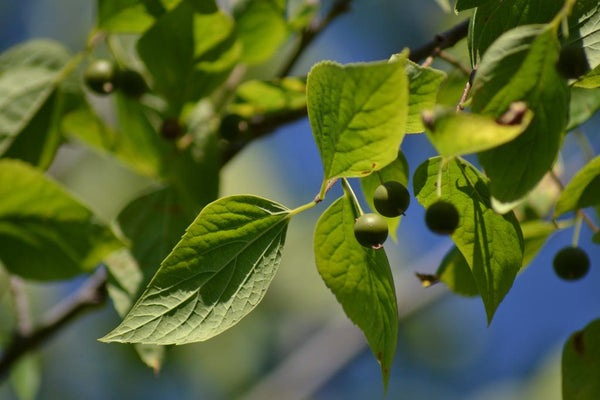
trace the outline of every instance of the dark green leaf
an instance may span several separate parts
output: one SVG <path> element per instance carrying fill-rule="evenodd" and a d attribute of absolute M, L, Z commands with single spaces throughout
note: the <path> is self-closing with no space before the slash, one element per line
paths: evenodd
<path fill-rule="evenodd" d="M 518 26 L 533 24 L 540 24 L 550 22 L 563 7 L 564 0 L 505 0 L 503 1 L 483 1 L 481 5 L 476 11 L 470 29 L 471 31 L 469 37 L 471 50 L 473 54 L 473 60 L 478 62 L 493 42 L 506 32 Z"/>
<path fill-rule="evenodd" d="M 21 161 L 4 159 L 0 161 L 0 242 L 0 258 L 5 267 L 11 272 L 27 279 L 40 280 L 66 279 L 91 270 L 111 252 L 123 246 L 107 226 L 99 222 L 91 211 L 72 197 L 59 185 L 46 177 L 39 171 Z"/>
<path fill-rule="evenodd" d="M 582 330 L 574 333 L 565 344 L 562 356 L 562 395 L 563 400 L 596 400 L 600 391 L 600 381 L 597 376 L 600 376 L 600 320 L 594 320 Z"/>
<path fill-rule="evenodd" d="M 492 0 L 455 0 L 455 11 L 458 12 L 469 9 L 481 6 L 482 5 L 491 1 Z"/>
<path fill-rule="evenodd" d="M 390 181 L 396 181 L 408 188 L 409 170 L 408 162 L 402 152 L 398 152 L 398 158 L 384 168 L 377 172 L 361 179 L 361 186 L 367 203 L 372 210 L 374 210 L 373 197 L 374 190 L 383 182 Z M 389 227 L 389 232 L 393 239 L 396 240 L 396 232 L 400 222 L 401 216 L 392 218 L 385 217 Z"/>
<path fill-rule="evenodd" d="M 334 294 L 342 306 L 346 314 L 364 333 L 372 351 L 380 364 L 385 387 L 390 377 L 390 369 L 396 349 L 398 330 L 398 315 L 396 297 L 392 275 L 384 249 L 375 250 L 361 246 L 354 237 L 353 226 L 356 217 L 352 202 L 348 196 L 344 196 L 333 203 L 321 216 L 316 227 L 314 237 L 314 246 L 317 268 L 325 283 Z"/>
<path fill-rule="evenodd" d="M 555 65 L 558 55 L 559 47 L 555 32 L 545 26 L 533 25 L 519 27 L 506 33 L 490 47 L 480 65 L 474 82 L 472 108 L 474 112 L 497 117 L 504 113 L 514 101 L 525 101 L 534 113 L 534 117 L 526 130 L 514 140 L 497 148 L 479 154 L 479 159 L 491 181 L 491 193 L 500 203 L 510 203 L 523 197 L 540 181 L 555 161 L 566 128 L 569 96 L 565 80 L 558 74 Z"/>
<path fill-rule="evenodd" d="M 460 216 L 459 225 L 451 237 L 469 265 L 484 303 L 489 322 L 491 322 L 494 312 L 509 290 L 522 264 L 523 254 L 523 240 L 518 222 L 512 212 L 502 215 L 495 213 L 491 206 L 487 179 L 472 166 L 461 160 L 453 160 L 444 166 L 442 173 L 441 199 L 452 203 L 457 209 Z M 441 159 L 438 157 L 430 159 L 419 166 L 413 177 L 414 193 L 420 203 L 426 208 L 438 200 L 436 185 Z"/>
<path fill-rule="evenodd" d="M 230 328 L 251 311 L 262 299 L 278 268 L 290 214 L 287 208 L 271 201 L 253 196 L 233 196 L 218 200 L 205 207 L 188 229 L 181 240 L 166 259 L 142 295 L 119 326 L 100 340 L 107 342 L 121 342 L 155 344 L 180 344 L 207 340 Z"/>
<path fill-rule="evenodd" d="M 556 204 L 554 215 L 555 218 L 567 212 L 591 206 L 600 205 L 600 155 L 592 160 L 578 172 L 573 177 L 569 183 L 562 192 Z"/>
<path fill-rule="evenodd" d="M 398 148 L 404 136 L 408 109 L 408 81 L 405 69 L 406 53 L 391 62 L 382 62 L 342 65 L 331 62 L 322 62 L 314 66 L 309 74 L 307 88 L 308 113 L 314 137 L 322 159 L 326 179 L 337 177 L 363 177 L 386 166 L 397 157 Z"/>
<path fill-rule="evenodd" d="M 600 244 L 600 231 L 599 231 L 595 233 L 592 238 L 592 242 L 596 244 Z"/>

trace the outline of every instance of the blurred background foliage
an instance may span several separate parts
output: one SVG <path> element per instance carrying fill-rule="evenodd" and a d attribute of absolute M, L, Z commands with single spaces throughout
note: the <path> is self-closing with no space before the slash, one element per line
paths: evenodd
<path fill-rule="evenodd" d="M 312 230 L 326 203 L 292 221 L 279 273 L 261 305 L 235 327 L 208 342 L 169 348 L 162 369 L 157 374 L 142 364 L 131 346 L 101 343 L 96 340 L 120 321 L 112 306 L 86 315 L 62 331 L 38 352 L 23 359 L 17 379 L 0 383 L 0 399 L 80 400 L 111 399 L 241 399 L 256 386 L 268 381 L 269 372 L 280 369 L 282 361 L 290 356 L 307 363 L 296 368 L 328 370 L 320 382 L 303 382 L 300 376 L 288 375 L 279 388 L 277 399 L 296 398 L 286 382 L 310 388 L 309 399 L 381 399 L 382 391 L 379 369 L 361 337 L 357 352 L 341 363 L 335 358 L 344 346 L 356 339 L 357 327 L 338 330 L 338 336 L 313 359 L 301 359 L 311 340 L 334 324 L 346 324 L 341 308 L 319 278 L 312 256 Z M 388 399 L 549 400 L 560 398 L 560 352 L 569 335 L 600 315 L 600 250 L 591 244 L 591 233 L 584 227 L 580 241 L 592 260 L 592 270 L 583 281 L 567 284 L 556 277 L 551 267 L 553 252 L 571 242 L 571 228 L 551 238 L 533 263 L 522 273 L 489 326 L 480 300 L 453 296 L 444 287 L 422 288 L 412 272 L 434 273 L 445 250 L 450 247 L 449 239 L 432 235 L 423 224 L 423 210 L 414 203 L 401 223 L 397 243 L 386 246 L 397 281 L 401 318 L 400 337 L 388 393 Z M 336 20 L 303 55 L 291 74 L 305 75 L 313 63 L 323 59 L 345 62 L 381 60 L 405 48 L 418 46 L 466 17 L 444 13 L 435 0 L 355 0 L 352 11 Z M 249 192 L 294 207 L 311 200 L 319 189 L 323 171 L 307 118 L 283 127 L 245 148 L 222 171 L 220 196 Z M 102 156 L 74 146 L 62 147 L 49 172 L 102 216 L 112 221 L 126 204 L 149 187 L 150 181 Z M 95 4 L 93 0 L 23 0 L 0 2 L 0 51 L 30 38 L 55 38 L 75 51 L 82 49 L 93 25 Z M 84 282 L 82 277 L 67 282 L 47 284 L 26 283 L 33 320 Z M 401 146 L 413 172 L 421 161 L 436 154 L 423 135 L 409 135 Z M 584 164 L 577 135 L 567 135 L 561 161 L 564 183 Z M 0 340 L 5 344 L 15 324 L 6 276 L 0 277 Z M 465 82 L 458 71 L 451 72 L 457 79 L 445 85 L 439 101 L 455 105 Z M 290 49 L 290 42 L 273 59 L 250 69 L 250 77 L 268 77 Z M 580 128 L 594 149 L 600 149 L 600 120 L 597 115 Z M 466 60 L 466 47 L 463 42 L 449 52 Z M 335 189 L 325 203 L 335 199 L 340 189 Z M 426 301 L 433 292 L 441 292 L 435 300 Z M 435 66 L 448 70 L 447 65 L 436 62 Z"/>

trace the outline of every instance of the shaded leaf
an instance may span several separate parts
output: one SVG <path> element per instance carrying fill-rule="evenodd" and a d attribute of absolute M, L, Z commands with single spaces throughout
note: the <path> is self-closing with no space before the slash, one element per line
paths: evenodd
<path fill-rule="evenodd" d="M 576 82 L 575 82 L 574 86 L 588 89 L 592 89 L 600 87 L 600 65 L 581 78 Z"/>
<path fill-rule="evenodd" d="M 560 77 L 555 67 L 558 55 L 559 47 L 555 32 L 545 26 L 530 25 L 518 27 L 506 33 L 489 48 L 478 69 L 473 86 L 472 111 L 499 118 L 514 101 L 525 101 L 534 113 L 534 117 L 525 131 L 514 140 L 497 148 L 479 154 L 479 160 L 491 181 L 491 193 L 499 202 L 508 203 L 518 200 L 533 189 L 551 167 L 557 156 L 567 124 L 568 104 L 568 90 L 565 80 Z"/>
<path fill-rule="evenodd" d="M 460 251 L 454 246 L 446 255 L 442 261 L 436 273 L 440 281 L 444 282 L 449 288 L 453 292 L 460 295 L 470 297 L 479 295 L 479 291 L 468 263 Z"/>
<path fill-rule="evenodd" d="M 563 46 L 574 46 L 581 47 L 584 52 L 589 66 L 592 70 L 596 68 L 600 65 L 600 3 L 596 0 L 578 0 L 575 4 L 571 13 L 568 18 L 569 34 L 564 40 Z"/>
<path fill-rule="evenodd" d="M 570 103 L 569 110 L 569 120 L 567 128 L 567 131 L 574 129 L 586 121 L 600 109 L 600 90 L 596 90 L 584 89 L 580 87 L 571 87 Z"/>
<path fill-rule="evenodd" d="M 459 225 L 451 237 L 469 265 L 486 309 L 489 324 L 492 320 L 495 310 L 508 292 L 522 264 L 523 254 L 523 240 L 518 222 L 512 212 L 502 215 L 495 213 L 491 206 L 487 179 L 473 167 L 462 160 L 452 160 L 442 168 L 442 199 L 451 203 L 457 208 L 460 216 Z M 419 166 L 413 177 L 414 192 L 419 202 L 426 208 L 438 200 L 436 185 L 441 158 L 431 158 Z"/>
<path fill-rule="evenodd" d="M 575 332 L 565 344 L 562 355 L 562 395 L 564 400 L 593 400 L 597 399 L 600 392 L 600 381 L 597 376 L 600 376 L 600 320 L 596 319 L 589 324 L 581 331 Z"/>
<path fill-rule="evenodd" d="M 17 160 L 2 159 L 0 163 L 0 236 L 0 258 L 5 267 L 12 273 L 27 279 L 38 280 L 49 280 L 66 279 L 91 270 L 111 252 L 123 246 L 108 227 L 97 220 L 92 212 L 69 194 L 60 186 L 29 165 Z"/>
<path fill-rule="evenodd" d="M 398 152 L 398 156 L 396 160 L 377 172 L 361 179 L 361 187 L 368 205 L 373 210 L 375 210 L 373 202 L 373 195 L 376 188 L 382 183 L 388 181 L 396 181 L 408 188 L 409 170 L 408 162 L 402 152 Z M 401 220 L 401 216 L 392 218 L 384 217 L 388 224 L 390 234 L 395 242 L 397 239 L 396 232 Z"/>
<path fill-rule="evenodd" d="M 151 282 L 120 325 L 100 340 L 107 342 L 119 342 L 157 344 L 180 344 L 207 340 L 228 329 L 255 308 L 263 297 L 278 268 L 290 214 L 288 209 L 274 202 L 254 196 L 233 196 L 218 200 L 205 207 L 170 254 L 163 262 Z"/>
<path fill-rule="evenodd" d="M 171 9 L 181 2 L 181 0 L 98 0 L 98 10 L 97 15 L 98 23 L 98 27 L 108 32 L 117 33 L 142 33 L 167 11 Z"/>
<path fill-rule="evenodd" d="M 455 0 L 455 11 L 458 12 L 473 8 L 478 7 L 486 3 L 490 2 L 490 0 Z"/>
<path fill-rule="evenodd" d="M 356 217 L 352 202 L 348 196 L 344 196 L 333 203 L 321 216 L 316 227 L 314 237 L 314 246 L 317 268 L 326 285 L 333 293 L 342 306 L 346 314 L 364 333 L 371 349 L 381 366 L 382 377 L 386 388 L 390 375 L 390 369 L 396 348 L 398 331 L 398 313 L 393 279 L 387 258 L 383 249 L 375 250 L 361 246 L 354 237 L 353 228 Z"/>
<path fill-rule="evenodd" d="M 17 360 L 10 370 L 10 382 L 13 389 L 19 400 L 33 400 L 37 397 L 41 383 L 41 365 L 38 353 L 25 353 L 22 357 Z"/>
<path fill-rule="evenodd" d="M 524 131 L 533 118 L 533 113 L 522 103 L 512 103 L 519 104 L 520 109 L 511 117 L 511 121 L 504 122 L 502 118 L 496 119 L 486 116 L 462 112 L 457 112 L 452 108 L 437 107 L 432 111 L 423 111 L 422 117 L 427 129 L 427 135 L 439 154 L 445 157 L 451 157 L 473 153 L 491 149 L 514 139 Z"/>
<path fill-rule="evenodd" d="M 576 173 L 560 195 L 556 204 L 554 215 L 555 218 L 567 212 L 582 208 L 598 205 L 600 205 L 600 155 L 592 160 Z"/>
<path fill-rule="evenodd" d="M 270 81 L 265 81 L 253 80 L 242 83 L 237 89 L 234 101 L 229 106 L 229 111 L 247 118 L 257 115 L 266 115 L 295 110 L 301 110 L 306 108 L 306 84 L 302 79 L 289 77 Z"/>
<path fill-rule="evenodd" d="M 522 222 L 521 226 L 524 242 L 523 264 L 520 271 L 523 271 L 533 260 L 542 248 L 548 239 L 558 228 L 553 223 L 541 220 L 531 220 L 533 221 Z"/>
<path fill-rule="evenodd" d="M 396 158 L 399 146 L 404 136 L 408 105 L 408 81 L 404 67 L 407 54 L 402 54 L 393 62 L 380 62 L 342 65 L 331 62 L 322 62 L 315 65 L 309 74 L 307 88 L 308 113 L 314 137 L 322 159 L 326 179 L 337 177 L 362 177 L 384 167 Z"/>

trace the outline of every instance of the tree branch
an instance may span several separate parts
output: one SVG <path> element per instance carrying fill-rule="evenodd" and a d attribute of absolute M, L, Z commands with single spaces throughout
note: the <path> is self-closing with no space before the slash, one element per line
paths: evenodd
<path fill-rule="evenodd" d="M 102 267 L 96 270 L 96 271 L 73 296 L 69 297 L 49 311 L 43 319 L 40 325 L 27 333 L 16 331 L 13 336 L 12 340 L 7 346 L 0 359 L 0 381 L 4 380 L 8 375 L 10 368 L 25 354 L 35 349 L 51 338 L 53 334 L 60 330 L 75 318 L 85 312 L 102 305 L 106 299 L 106 292 L 105 287 L 107 279 L 107 271 Z"/>
<path fill-rule="evenodd" d="M 420 47 L 415 49 L 410 52 L 409 59 L 414 62 L 418 62 L 447 48 L 454 46 L 459 41 L 467 36 L 469 23 L 470 19 L 467 19 L 456 25 L 450 29 L 440 34 L 435 35 L 434 39 Z"/>
<path fill-rule="evenodd" d="M 293 54 L 277 76 L 281 77 L 288 76 L 298 60 L 306 49 L 323 30 L 334 20 L 339 16 L 349 11 L 350 12 L 351 0 L 337 0 L 324 18 L 320 20 L 315 19 L 306 29 L 302 31 L 300 38 L 300 43 Z"/>

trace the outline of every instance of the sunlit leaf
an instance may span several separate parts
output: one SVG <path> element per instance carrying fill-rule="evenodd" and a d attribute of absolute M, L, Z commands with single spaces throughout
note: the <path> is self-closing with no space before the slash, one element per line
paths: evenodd
<path fill-rule="evenodd" d="M 278 268 L 290 214 L 286 208 L 269 200 L 248 195 L 227 197 L 216 201 L 205 207 L 170 254 L 164 261 L 147 288 L 120 325 L 102 339 L 101 341 L 155 344 L 180 344 L 207 340 L 228 329 L 253 310 L 263 297 Z"/>
<path fill-rule="evenodd" d="M 431 109 L 435 106 L 437 97 L 442 83 L 447 75 L 442 71 L 427 67 L 423 67 L 409 60 L 406 65 L 406 69 L 409 81 L 409 93 L 408 116 L 406 127 L 406 133 L 420 133 L 425 130 L 421 118 L 421 112 L 427 109 Z"/>
<path fill-rule="evenodd" d="M 600 205 L 600 155 L 585 165 L 571 180 L 562 192 L 556 204 L 554 215 L 555 218 L 567 212 L 591 206 Z"/>
<path fill-rule="evenodd" d="M 464 257 L 470 268 L 485 306 L 489 324 L 499 304 L 511 287 L 518 271 L 521 267 L 523 256 L 523 239 L 519 225 L 512 211 L 504 215 L 496 214 L 491 206 L 487 179 L 472 166 L 461 160 L 453 160 L 444 166 L 442 173 L 441 199 L 452 203 L 458 210 L 460 217 L 458 227 L 451 236 L 453 241 Z M 419 202 L 426 208 L 438 200 L 436 185 L 441 159 L 438 157 L 430 159 L 419 166 L 413 177 L 414 192 Z"/>
<path fill-rule="evenodd" d="M 362 247 L 354 238 L 353 227 L 356 216 L 349 196 L 344 196 L 333 203 L 321 216 L 316 227 L 314 237 L 314 247 L 317 267 L 321 276 L 342 306 L 346 314 L 364 333 L 372 351 L 381 365 L 382 376 L 386 387 L 390 374 L 390 369 L 396 348 L 398 331 L 398 315 L 394 283 L 387 258 L 383 249 L 375 250 Z"/>
<path fill-rule="evenodd" d="M 325 178 L 342 177 L 362 177 L 384 167 L 396 158 L 399 145 L 404 137 L 408 106 L 408 81 L 404 67 L 406 54 L 397 57 L 395 62 L 382 62 L 342 65 L 331 62 L 322 62 L 315 65 L 309 74 L 307 88 L 308 113 L 315 140 L 324 166 Z"/>

